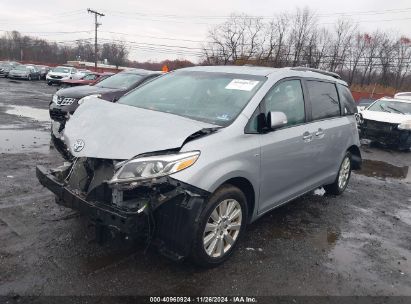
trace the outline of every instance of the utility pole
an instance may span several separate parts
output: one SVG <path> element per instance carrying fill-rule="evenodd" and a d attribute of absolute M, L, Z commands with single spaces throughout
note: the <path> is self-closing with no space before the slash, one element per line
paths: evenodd
<path fill-rule="evenodd" d="M 95 69 L 97 72 L 97 30 L 99 25 L 101 25 L 101 23 L 98 23 L 97 18 L 97 16 L 104 17 L 102 16 L 106 16 L 105 15 L 96 11 L 92 10 L 88 8 L 87 11 L 89 13 L 91 13 L 95 15 Z"/>

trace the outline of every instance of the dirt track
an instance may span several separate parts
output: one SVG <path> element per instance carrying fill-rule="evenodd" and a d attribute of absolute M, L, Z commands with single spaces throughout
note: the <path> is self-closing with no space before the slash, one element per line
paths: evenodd
<path fill-rule="evenodd" d="M 0 291 L 0 295 L 236 295 L 411 295 L 411 168 L 411 152 L 399 152 L 364 146 L 362 151 L 365 162 L 364 170 L 353 175 L 347 191 L 339 198 L 310 194 L 274 211 L 250 226 L 236 254 L 222 266 L 211 270 L 201 270 L 186 262 L 175 264 L 152 250 L 145 251 L 144 245 L 116 243 L 101 248 L 94 240 L 94 231 L 87 221 L 72 211 L 56 205 L 50 192 L 39 185 L 35 176 L 35 165 L 55 166 L 63 161 L 49 145 L 47 110 L 51 95 L 57 89 L 40 82 L 12 81 L 0 78 Z"/>

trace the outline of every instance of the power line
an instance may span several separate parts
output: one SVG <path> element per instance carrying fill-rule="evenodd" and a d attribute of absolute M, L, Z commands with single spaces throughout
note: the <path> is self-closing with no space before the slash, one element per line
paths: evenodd
<path fill-rule="evenodd" d="M 154 18 L 177 19 L 204 19 L 208 20 L 213 19 L 227 19 L 233 16 L 231 15 L 190 15 L 168 14 L 161 14 L 128 12 L 120 11 L 111 11 L 112 14 L 133 16 L 141 18 L 142 17 Z M 409 13 L 411 8 L 404 8 L 400 9 L 379 10 L 363 11 L 340 12 L 330 13 L 325 13 L 315 14 L 315 16 L 320 18 L 340 15 L 341 16 L 348 15 L 346 16 L 359 15 L 375 15 L 388 14 Z M 272 19 L 273 17 L 283 15 L 282 13 L 275 13 L 270 15 L 254 15 L 240 14 L 243 18 L 250 19 Z"/>

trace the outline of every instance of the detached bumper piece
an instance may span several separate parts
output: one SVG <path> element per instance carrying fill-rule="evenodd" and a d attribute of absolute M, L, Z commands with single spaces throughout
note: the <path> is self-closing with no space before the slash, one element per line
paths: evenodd
<path fill-rule="evenodd" d="M 387 145 L 399 147 L 397 148 L 401 149 L 409 149 L 411 146 L 411 132 L 407 130 L 398 130 L 398 124 L 393 124 L 381 122 L 370 120 L 364 120 L 362 124 L 359 127 L 360 134 L 360 138 L 363 138 L 379 142 Z"/>
<path fill-rule="evenodd" d="M 80 161 L 76 160 L 72 165 L 49 170 L 40 165 L 36 169 L 36 174 L 40 183 L 56 195 L 56 203 L 63 206 L 76 210 L 81 214 L 86 216 L 95 223 L 97 227 L 103 227 L 115 232 L 127 234 L 133 238 L 144 236 L 153 244 L 157 245 L 161 253 L 177 260 L 187 256 L 190 252 L 196 225 L 209 193 L 202 190 L 167 177 L 137 185 L 127 189 L 110 188 L 107 184 L 108 176 L 112 176 L 113 169 L 109 161 L 84 159 Z"/>

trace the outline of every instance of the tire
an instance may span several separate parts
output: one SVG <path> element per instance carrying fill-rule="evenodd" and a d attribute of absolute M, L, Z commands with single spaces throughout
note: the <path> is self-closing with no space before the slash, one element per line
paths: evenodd
<path fill-rule="evenodd" d="M 52 86 L 52 82 L 49 81 L 47 82 L 48 86 Z"/>
<path fill-rule="evenodd" d="M 31 75 L 28 76 L 28 81 L 31 81 L 32 79 Z"/>
<path fill-rule="evenodd" d="M 234 186 L 228 184 L 219 188 L 209 199 L 201 215 L 195 234 L 191 254 L 191 258 L 194 263 L 200 266 L 209 268 L 217 266 L 227 260 L 232 254 L 245 230 L 248 214 L 246 197 L 242 191 Z"/>
<path fill-rule="evenodd" d="M 351 162 L 352 157 L 351 153 L 347 151 L 340 165 L 339 170 L 335 181 L 331 184 L 323 186 L 327 194 L 335 195 L 339 195 L 343 193 L 348 185 L 351 174 L 352 168 L 352 160 Z"/>

